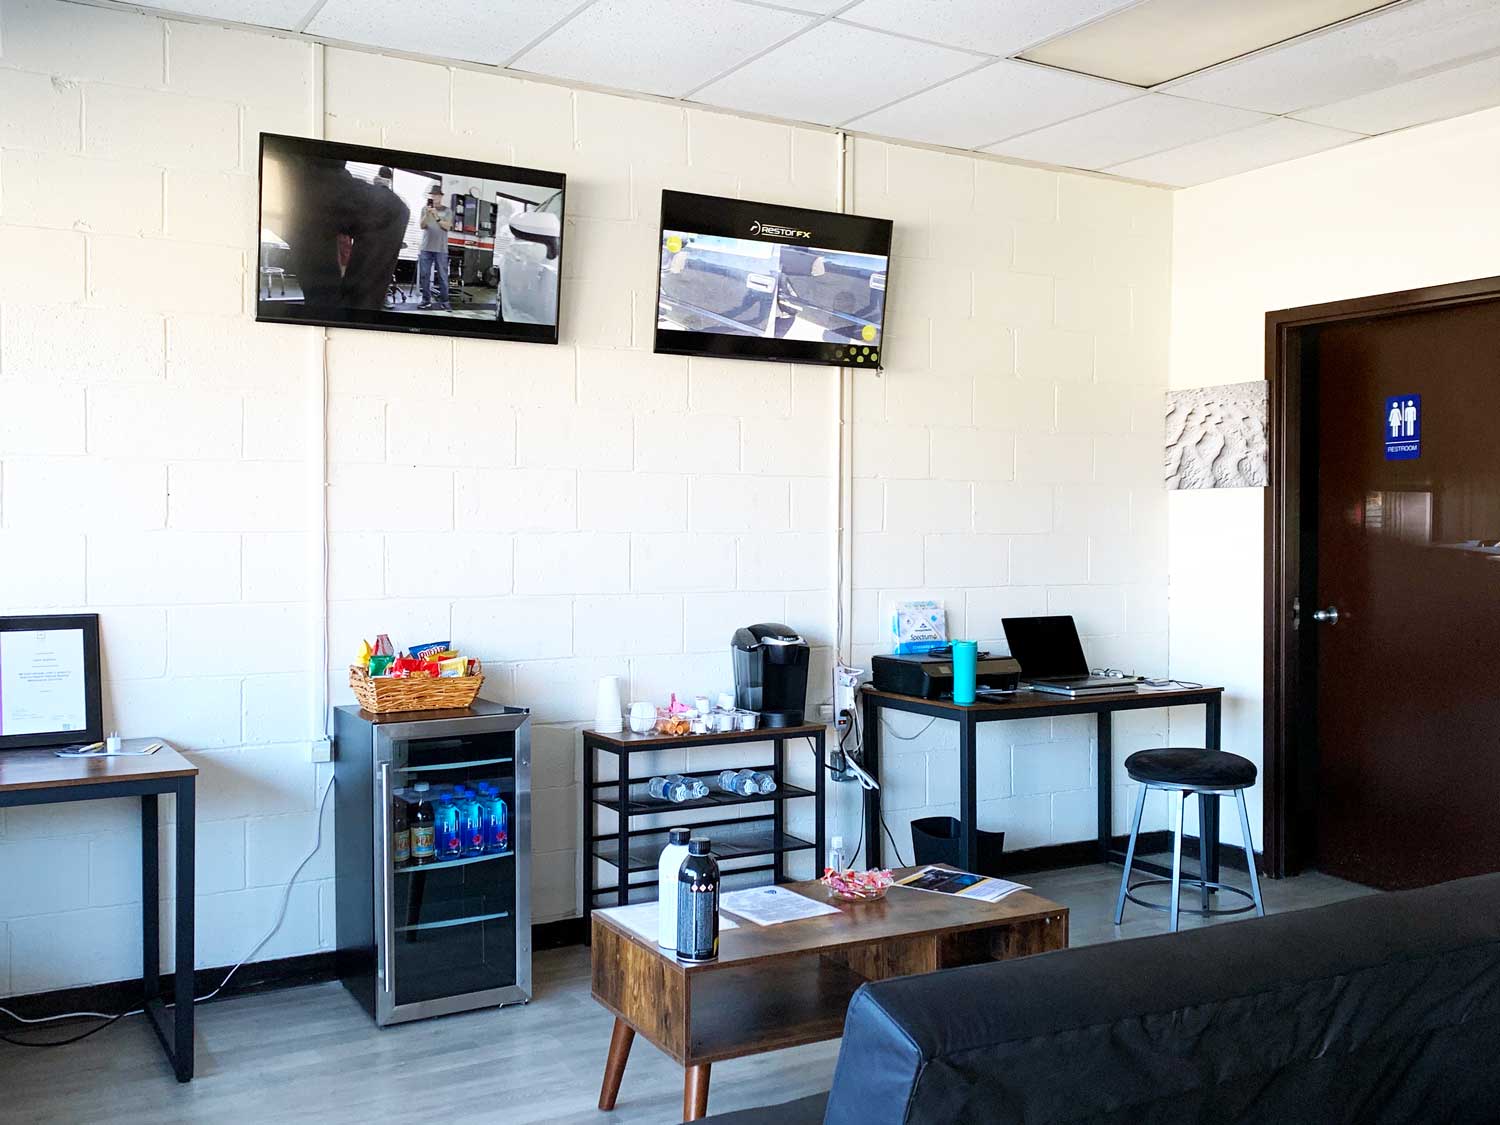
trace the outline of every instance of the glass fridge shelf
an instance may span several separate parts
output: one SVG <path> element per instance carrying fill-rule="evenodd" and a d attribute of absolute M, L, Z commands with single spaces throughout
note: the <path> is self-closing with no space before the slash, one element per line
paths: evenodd
<path fill-rule="evenodd" d="M 501 852 L 495 852 L 422 864 L 409 863 L 393 867 L 396 874 L 405 874 L 419 872 L 427 872 L 451 868 L 514 856 L 514 850 L 508 850 Z"/>

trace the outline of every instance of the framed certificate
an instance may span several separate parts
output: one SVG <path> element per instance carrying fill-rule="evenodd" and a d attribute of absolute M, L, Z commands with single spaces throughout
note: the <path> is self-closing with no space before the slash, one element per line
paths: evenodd
<path fill-rule="evenodd" d="M 103 737 L 100 667 L 99 620 L 96 614 L 0 617 L 0 750 L 30 747 L 50 747 L 98 741 Z"/>

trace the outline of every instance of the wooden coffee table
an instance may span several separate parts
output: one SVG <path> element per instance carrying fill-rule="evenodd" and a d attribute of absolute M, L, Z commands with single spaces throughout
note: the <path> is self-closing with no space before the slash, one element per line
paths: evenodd
<path fill-rule="evenodd" d="M 1067 948 L 1069 909 L 1025 890 L 992 904 L 893 886 L 882 902 L 854 905 L 833 902 L 840 913 L 763 927 L 739 920 L 738 928 L 722 931 L 717 961 L 688 965 L 615 920 L 595 911 L 592 920 L 592 994 L 616 1016 L 598 1108 L 613 1110 L 634 1037 L 639 1033 L 684 1067 L 684 1119 L 691 1122 L 706 1115 L 711 1064 L 718 1061 L 840 1037 L 847 1005 L 858 987 L 869 981 Z M 829 901 L 821 884 L 807 882 L 784 885 L 820 902 Z M 895 872 L 898 879 L 915 868 Z"/>

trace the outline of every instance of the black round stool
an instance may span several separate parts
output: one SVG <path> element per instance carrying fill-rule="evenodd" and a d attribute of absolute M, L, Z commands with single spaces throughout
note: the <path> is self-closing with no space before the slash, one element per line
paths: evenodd
<path fill-rule="evenodd" d="M 1180 908 L 1183 821 L 1186 796 L 1197 793 L 1200 804 L 1200 866 L 1198 882 L 1201 889 L 1202 909 L 1185 908 L 1188 913 L 1207 915 L 1239 914 L 1253 909 L 1260 918 L 1264 913 L 1243 790 L 1255 784 L 1258 767 L 1246 758 L 1222 751 L 1198 748 L 1161 748 L 1140 751 L 1127 758 L 1124 764 L 1129 777 L 1140 784 L 1114 919 L 1116 926 L 1122 922 L 1126 899 L 1150 909 L 1170 911 L 1170 931 L 1177 932 Z M 1217 824 L 1217 815 L 1209 816 L 1210 801 L 1215 809 L 1220 796 L 1231 793 L 1236 797 L 1249 871 L 1250 891 L 1208 878 L 1202 863 L 1204 825 Z M 1157 877 L 1129 883 L 1147 792 L 1153 789 L 1168 792 L 1174 842 L 1171 878 Z M 1170 906 L 1143 901 L 1131 893 L 1147 886 L 1171 885 Z M 1230 892 L 1250 900 L 1248 905 L 1230 909 L 1209 907 L 1210 891 Z"/>

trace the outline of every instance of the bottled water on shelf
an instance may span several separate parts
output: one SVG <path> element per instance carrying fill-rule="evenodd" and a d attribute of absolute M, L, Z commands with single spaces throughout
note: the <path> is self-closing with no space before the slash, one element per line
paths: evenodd
<path fill-rule="evenodd" d="M 462 851 L 464 856 L 482 856 L 486 850 L 488 809 L 480 793 L 465 787 L 459 804 L 462 841 Z"/>
<path fill-rule="evenodd" d="M 495 785 L 482 786 L 482 795 L 488 810 L 486 825 L 486 851 L 494 853 L 508 851 L 510 844 L 508 830 L 508 808 Z"/>
<path fill-rule="evenodd" d="M 723 791 L 743 796 L 751 796 L 756 794 L 759 790 L 754 778 L 754 772 L 748 769 L 734 770 L 727 769 L 720 772 L 717 779 L 719 786 Z"/>
<path fill-rule="evenodd" d="M 651 797 L 676 803 L 684 802 L 689 799 L 690 788 L 685 782 L 669 777 L 652 777 L 648 783 L 648 792 Z"/>
<path fill-rule="evenodd" d="M 753 773 L 752 778 L 760 794 L 769 794 L 775 792 L 777 788 L 777 783 L 771 775 L 763 771 L 757 771 Z"/>

